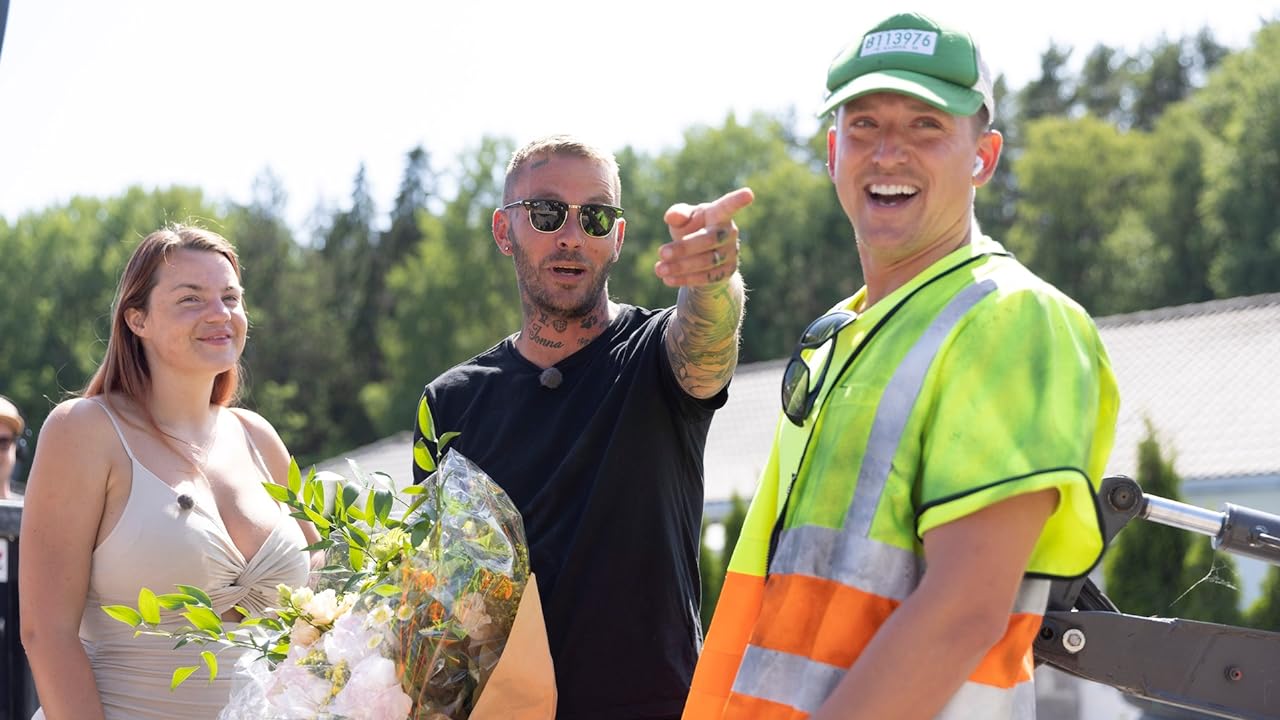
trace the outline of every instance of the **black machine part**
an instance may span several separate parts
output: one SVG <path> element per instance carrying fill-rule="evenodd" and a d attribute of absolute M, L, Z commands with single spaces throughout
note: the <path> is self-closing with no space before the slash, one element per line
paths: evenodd
<path fill-rule="evenodd" d="M 1217 717 L 1256 720 L 1280 718 L 1280 633 L 1174 618 L 1143 617 L 1124 614 L 1088 579 L 1054 582 L 1048 610 L 1033 648 L 1036 660 L 1078 677 L 1112 686 L 1132 697 Z M 1130 477 L 1106 477 L 1099 492 L 1105 539 L 1107 543 L 1134 517 L 1210 536 L 1215 548 L 1280 564 L 1280 517 L 1229 503 L 1221 513 L 1145 494 Z"/>

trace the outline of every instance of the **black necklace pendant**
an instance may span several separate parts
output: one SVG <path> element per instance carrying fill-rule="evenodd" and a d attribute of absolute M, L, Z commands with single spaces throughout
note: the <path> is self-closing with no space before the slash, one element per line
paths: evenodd
<path fill-rule="evenodd" d="M 194 500 L 190 495 L 183 493 L 178 496 L 177 501 L 179 506 L 184 512 L 192 509 L 194 505 Z"/>

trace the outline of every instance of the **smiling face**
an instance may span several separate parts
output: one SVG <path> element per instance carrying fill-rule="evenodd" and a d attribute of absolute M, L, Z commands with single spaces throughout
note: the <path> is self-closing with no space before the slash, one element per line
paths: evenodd
<path fill-rule="evenodd" d="M 603 237 L 590 237 L 582 229 L 577 208 L 571 208 L 562 227 L 551 233 L 538 232 L 530 225 L 527 208 L 519 205 L 494 213 L 493 234 L 500 251 L 514 257 L 518 284 L 527 316 L 539 312 L 562 318 L 580 318 L 608 305 L 607 284 L 609 273 L 619 256 L 626 223 L 620 218 L 611 232 Z M 520 171 L 512 186 L 513 200 L 543 199 L 556 200 L 571 204 L 597 203 L 619 205 L 611 173 L 603 164 L 593 159 L 573 155 L 553 154 L 530 159 Z"/>
<path fill-rule="evenodd" d="M 952 115 L 918 100 L 894 93 L 875 93 L 851 100 L 836 112 L 836 124 L 828 134 L 829 170 L 842 206 L 854 228 L 860 251 L 882 265 L 922 262 L 921 268 L 965 243 L 969 237 L 974 187 L 986 181 L 994 170 L 1001 145 L 1000 134 L 980 128 L 976 117 Z M 975 158 L 983 159 L 984 168 L 975 175 Z"/>
<path fill-rule="evenodd" d="M 149 294 L 146 310 L 130 310 L 126 318 L 133 332 L 141 339 L 151 374 L 167 371 L 183 375 L 207 375 L 211 377 L 235 367 L 246 343 L 247 318 L 242 302 L 242 290 L 234 269 L 226 257 L 216 252 L 180 249 L 168 253 L 166 262 L 161 263 L 156 270 L 156 284 Z"/>

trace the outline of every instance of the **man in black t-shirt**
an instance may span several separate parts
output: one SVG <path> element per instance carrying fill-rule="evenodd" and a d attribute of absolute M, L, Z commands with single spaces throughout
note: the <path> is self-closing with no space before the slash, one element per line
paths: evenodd
<path fill-rule="evenodd" d="M 661 248 L 654 273 L 679 293 L 674 308 L 652 310 L 611 302 L 607 290 L 608 273 L 619 258 L 625 232 L 618 169 L 614 157 L 566 135 L 532 142 L 515 153 L 507 169 L 503 206 L 493 212 L 493 235 L 500 252 L 513 258 L 524 318 L 520 331 L 430 382 L 422 395 L 438 432 L 460 432 L 450 445 L 484 469 L 508 493 L 522 514 L 542 602 L 557 681 L 560 720 L 677 718 L 681 713 L 700 646 L 698 551 L 703 495 L 703 448 L 712 415 L 727 399 L 726 388 L 735 369 L 744 296 L 738 265 L 738 232 L 731 216 L 753 200 L 750 189 L 738 189 L 709 204 L 672 206 L 664 216 L 672 241 Z M 415 463 L 415 476 L 420 482 L 428 473 Z"/>

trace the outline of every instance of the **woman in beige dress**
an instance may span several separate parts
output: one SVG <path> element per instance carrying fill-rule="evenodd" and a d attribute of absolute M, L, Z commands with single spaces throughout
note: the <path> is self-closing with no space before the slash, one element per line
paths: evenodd
<path fill-rule="evenodd" d="M 255 413 L 235 407 L 247 324 L 236 252 L 224 238 L 199 228 L 176 226 L 154 232 L 139 243 L 120 281 L 105 359 L 81 396 L 58 405 L 43 426 L 30 475 L 21 532 L 20 601 L 22 637 L 43 707 L 36 715 L 51 720 L 213 719 L 227 702 L 238 649 L 190 646 L 174 651 L 174 641 L 152 636 L 135 637 L 131 628 L 105 615 L 102 605 L 136 605 L 139 588 L 171 593 L 179 582 L 206 589 L 226 624 L 240 618 L 233 605 L 261 614 L 275 601 L 277 583 L 299 586 L 307 582 L 309 559 L 303 548 L 318 539 L 313 527 L 295 521 L 263 488 L 263 482 L 286 482 L 290 456 L 272 426 Z M 218 680 L 210 684 L 202 671 L 171 692 L 170 675 L 180 665 L 201 665 L 199 651 L 220 648 Z M 173 628 L 185 623 L 175 613 L 166 613 L 161 620 Z"/>

